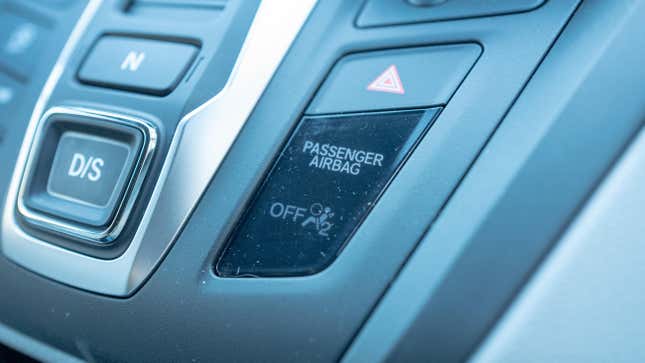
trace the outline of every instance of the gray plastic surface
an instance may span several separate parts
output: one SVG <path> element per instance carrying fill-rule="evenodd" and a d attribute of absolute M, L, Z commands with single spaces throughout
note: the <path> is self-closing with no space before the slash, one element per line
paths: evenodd
<path fill-rule="evenodd" d="M 48 41 L 42 44 L 42 55 L 39 59 L 38 65 L 30 74 L 28 79 L 24 79 L 12 73 L 6 73 L 7 69 L 0 67 L 0 88 L 7 87 L 0 98 L 8 100 L 6 104 L 0 106 L 0 200 L 4 200 L 11 173 L 11 164 L 13 166 L 29 120 L 29 116 L 55 61 L 69 34 L 85 4 L 86 0 L 76 0 L 73 5 L 62 8 L 54 8 L 37 4 L 33 2 L 0 0 L 0 12 L 11 12 L 46 22 L 50 25 Z"/>
<path fill-rule="evenodd" d="M 501 363 L 522 362 L 528 363 L 549 362 L 598 362 L 635 363 L 645 361 L 645 315 L 642 310 L 645 305 L 645 290 L 642 285 L 645 268 L 645 225 L 643 218 L 645 211 L 645 133 L 641 131 L 638 137 L 554 248 L 474 356 L 470 359 L 471 363 L 497 362 Z"/>
<path fill-rule="evenodd" d="M 0 127 L 2 127 L 10 124 L 11 120 L 9 115 L 11 111 L 13 111 L 22 97 L 22 91 L 23 87 L 20 82 L 6 74 L 0 73 Z M 0 144 L 2 141 L 2 135 L 0 135 Z"/>
<path fill-rule="evenodd" d="M 360 27 L 368 27 L 423 22 L 427 22 L 497 15 L 515 13 L 534 9 L 543 4 L 546 0 L 462 0 L 434 1 L 433 5 L 419 6 L 413 6 L 414 1 L 404 0 L 368 0 L 363 10 L 357 19 L 356 24 Z"/>
<path fill-rule="evenodd" d="M 403 108 L 418 108 L 445 105 L 470 70 L 481 52 L 481 48 L 475 44 L 461 44 L 459 45 L 436 46 L 417 48 L 395 49 L 354 54 L 344 57 L 336 64 L 307 110 L 307 114 L 325 114 L 358 111 L 370 111 Z"/>
<path fill-rule="evenodd" d="M 473 351 L 555 240 L 642 124 L 645 101 L 643 97 L 645 51 L 634 49 L 634 43 L 645 36 L 643 25 L 643 3 L 590 1 L 583 3 L 478 159 L 375 311 L 345 357 L 347 361 L 403 361 L 422 356 L 428 361 L 451 362 L 464 361 Z"/>
<path fill-rule="evenodd" d="M 69 353 L 95 360 L 180 361 L 192 359 L 204 361 L 333 361 L 339 359 L 416 244 L 447 199 L 534 70 L 577 4 L 576 0 L 551 1 L 533 12 L 503 17 L 472 19 L 455 24 L 447 22 L 383 29 L 357 30 L 353 24 L 360 7 L 358 2 L 332 0 L 320 2 L 222 164 L 190 220 L 159 268 L 137 293 L 127 299 L 113 299 L 69 288 L 27 271 L 0 257 L 0 285 L 11 293 L 12 301 L 0 300 L 1 321 Z M 325 271 L 309 277 L 270 279 L 221 279 L 213 275 L 210 266 L 268 167 L 333 64 L 344 54 L 379 49 L 463 43 L 475 40 L 482 44 L 484 52 L 447 106 L 338 259 Z M 111 96 L 120 99 L 116 91 Z"/>
<path fill-rule="evenodd" d="M 45 20 L 48 24 L 48 41 L 41 45 L 43 49 L 38 60 L 38 66 L 34 68 L 27 79 L 14 79 L 3 71 L 7 69 L 0 69 L 0 99 L 9 100 L 5 103 L 0 102 L 0 201 L 5 199 L 7 186 L 11 175 L 11 165 L 14 165 L 20 144 L 29 120 L 29 115 L 51 69 L 72 28 L 85 4 L 85 0 L 66 1 L 68 6 L 61 7 L 49 5 L 54 1 L 15 1 L 0 0 L 0 13 L 8 10 L 41 20 Z M 0 318 L 0 341 L 13 348 L 43 361 L 48 361 L 78 363 L 78 360 L 48 344 L 41 343 L 13 328 L 3 325 L 5 311 Z M 2 284 L 2 300 L 8 301 L 10 285 Z M 11 264 L 4 257 L 0 255 L 0 265 Z M 8 86 L 11 93 L 10 99 L 1 89 Z M 35 293 L 36 298 L 43 297 Z"/>
<path fill-rule="evenodd" d="M 0 324 L 0 341 L 5 345 L 19 352 L 27 353 L 29 357 L 45 362 L 68 363 L 82 363 L 83 361 L 73 356 L 59 350 L 53 347 L 52 346 L 36 340 L 12 328 Z"/>
<path fill-rule="evenodd" d="M 0 70 L 8 73 L 24 81 L 28 80 L 38 63 L 38 59 L 41 58 L 46 46 L 45 45 L 50 39 L 51 34 L 50 25 L 51 21 L 46 18 L 31 15 L 15 9 L 7 8 L 0 12 Z"/>

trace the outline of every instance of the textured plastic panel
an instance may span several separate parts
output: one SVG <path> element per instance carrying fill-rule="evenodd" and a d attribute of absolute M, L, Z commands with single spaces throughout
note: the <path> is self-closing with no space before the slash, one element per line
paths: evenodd
<path fill-rule="evenodd" d="M 499 362 L 592 362 L 645 362 L 645 346 L 642 339 L 645 334 L 645 315 L 642 308 L 645 304 L 645 291 L 642 287 L 642 278 L 645 274 L 645 224 L 643 220 L 645 207 L 645 132 L 641 131 L 637 139 L 600 187 L 542 265 L 531 279 L 472 359 L 470 363 Z"/>
<path fill-rule="evenodd" d="M 5 127 L 11 124 L 10 112 L 15 108 L 22 97 L 23 86 L 19 81 L 5 74 L 0 73 L 0 128 Z M 3 135 L 0 133 L 0 144 L 2 141 Z"/>
<path fill-rule="evenodd" d="M 459 362 L 467 359 L 537 264 L 631 139 L 642 125 L 645 102 L 643 96 L 645 51 L 634 51 L 633 43 L 644 36 L 642 4 L 617 2 L 583 2 L 578 10 L 470 171 L 376 310 L 346 356 L 347 361 L 404 361 L 421 356 L 430 361 Z M 616 104 L 622 107 L 603 106 Z"/>
<path fill-rule="evenodd" d="M 42 21 L 40 17 L 34 17 L 19 11 L 12 9 L 2 9 L 5 11 L 0 11 L 0 69 L 9 73 L 23 80 L 28 80 L 34 70 L 46 47 L 45 44 L 49 41 L 50 33 L 48 21 Z"/>
<path fill-rule="evenodd" d="M 552 1 L 532 12 L 503 17 L 472 19 L 456 23 L 442 22 L 384 29 L 357 30 L 353 24 L 361 4 L 352 1 L 330 0 L 319 3 L 214 176 L 210 186 L 167 256 L 141 289 L 127 299 L 115 299 L 84 292 L 47 280 L 0 258 L 0 283 L 13 299 L 0 301 L 1 321 L 69 353 L 94 360 L 181 361 L 192 359 L 207 361 L 331 361 L 338 360 L 415 245 L 422 236 L 534 70 L 577 4 L 575 0 Z M 272 279 L 222 279 L 212 273 L 211 265 L 278 152 L 335 62 L 345 54 L 373 50 L 480 42 L 484 52 L 439 117 L 336 261 L 326 270 L 313 276 Z M 166 198 L 181 198 L 187 178 L 164 189 Z M 204 121 L 224 131 L 231 118 L 210 118 Z M 198 161 L 209 160 L 207 154 L 199 154 Z M 185 169 L 186 176 L 196 171 L 194 167 Z"/>
<path fill-rule="evenodd" d="M 30 73 L 28 79 L 23 78 L 0 65 L 0 167 L 0 197 L 3 201 L 12 171 L 10 166 L 15 164 L 17 154 L 36 100 L 57 57 L 86 2 L 85 0 L 78 0 L 66 7 L 51 7 L 47 5 L 48 1 L 14 1 L 0 0 L 0 13 L 18 14 L 22 17 L 36 22 L 48 25 L 48 41 L 37 45 L 42 48 L 37 51 L 41 54 L 38 60 L 38 65 Z"/>

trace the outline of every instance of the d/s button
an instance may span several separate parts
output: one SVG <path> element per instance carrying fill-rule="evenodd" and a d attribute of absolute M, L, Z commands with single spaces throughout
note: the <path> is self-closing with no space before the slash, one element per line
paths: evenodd
<path fill-rule="evenodd" d="M 29 226 L 79 238 L 85 241 L 104 243 L 112 242 L 121 231 L 145 175 L 146 169 L 156 144 L 156 131 L 146 121 L 73 108 L 56 107 L 46 113 L 41 122 L 33 150 L 30 155 L 20 193 L 19 211 Z"/>
<path fill-rule="evenodd" d="M 72 199 L 76 201 L 102 207 L 108 204 L 113 195 L 121 192 L 125 183 L 125 176 L 129 171 L 126 165 L 130 152 L 130 146 L 124 143 L 95 136 L 72 132 L 67 132 L 61 136 L 52 166 L 48 182 L 47 191 L 55 197 Z"/>

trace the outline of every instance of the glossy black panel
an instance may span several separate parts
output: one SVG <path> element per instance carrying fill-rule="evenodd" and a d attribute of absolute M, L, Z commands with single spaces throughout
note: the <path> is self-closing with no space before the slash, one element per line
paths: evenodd
<path fill-rule="evenodd" d="M 217 265 L 217 272 L 223 276 L 286 276 L 311 274 L 322 270 L 333 261 L 345 243 L 375 203 L 384 188 L 436 116 L 438 109 L 372 113 L 335 116 L 307 117 L 303 119 L 269 175 Z"/>

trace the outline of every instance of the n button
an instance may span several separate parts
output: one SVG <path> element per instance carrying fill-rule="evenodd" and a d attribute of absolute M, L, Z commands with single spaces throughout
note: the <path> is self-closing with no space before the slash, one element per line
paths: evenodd
<path fill-rule="evenodd" d="M 33 148 L 30 153 L 18 200 L 18 211 L 27 225 L 43 230 L 100 243 L 111 242 L 118 236 L 126 221 L 150 163 L 157 139 L 155 128 L 148 122 L 138 119 L 83 109 L 57 107 L 47 112 L 39 126 Z"/>
<path fill-rule="evenodd" d="M 197 53 L 198 48 L 191 44 L 117 36 L 104 36 L 97 43 L 87 57 L 78 74 L 78 79 L 82 82 L 87 84 L 161 96 L 169 94 L 182 79 Z"/>

